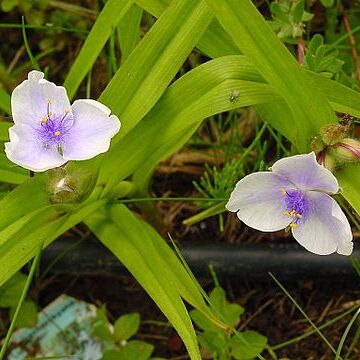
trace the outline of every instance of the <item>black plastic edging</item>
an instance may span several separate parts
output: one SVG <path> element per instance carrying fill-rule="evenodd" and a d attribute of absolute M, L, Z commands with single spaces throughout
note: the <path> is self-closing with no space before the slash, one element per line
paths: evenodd
<path fill-rule="evenodd" d="M 209 264 L 213 264 L 217 272 L 231 277 L 262 280 L 269 278 L 268 272 L 272 272 L 280 278 L 307 278 L 311 279 L 318 278 L 331 280 L 336 277 L 344 281 L 359 278 L 351 264 L 349 257 L 334 254 L 326 256 L 315 255 L 294 244 L 258 244 L 254 245 L 244 244 L 231 245 L 224 243 L 199 243 L 195 244 L 185 244 L 180 247 L 181 252 L 195 276 L 209 276 Z M 42 254 L 42 270 L 51 264 L 51 271 L 55 273 L 105 274 L 127 274 L 126 270 L 110 251 L 99 242 L 94 240 L 85 240 L 74 247 L 73 245 L 78 239 L 59 239 L 47 248 Z M 356 248 L 353 254 L 353 258 L 360 259 L 360 249 Z M 72 250 L 66 251 L 70 246 Z"/>

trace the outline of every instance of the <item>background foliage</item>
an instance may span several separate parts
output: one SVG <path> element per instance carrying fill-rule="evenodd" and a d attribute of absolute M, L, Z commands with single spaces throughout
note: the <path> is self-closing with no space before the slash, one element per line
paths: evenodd
<path fill-rule="evenodd" d="M 283 0 L 272 5 L 273 23 L 267 22 L 250 0 L 184 0 L 178 1 L 156 0 L 108 0 L 84 41 L 83 45 L 64 82 L 70 98 L 74 97 L 84 80 L 91 80 L 93 65 L 108 41 L 110 64 L 108 74 L 111 79 L 99 97 L 122 121 L 122 129 L 114 139 L 109 152 L 89 161 L 73 164 L 66 168 L 66 177 L 79 179 L 76 198 L 55 196 L 51 185 L 56 173 L 40 174 L 30 179 L 22 169 L 14 168 L 2 154 L 0 158 L 0 180 L 17 186 L 1 199 L 0 236 L 1 285 L 7 280 L 39 251 L 77 223 L 84 222 L 105 246 L 109 248 L 136 278 L 175 327 L 185 343 L 192 359 L 200 359 L 196 336 L 184 300 L 220 328 L 231 329 L 234 325 L 217 309 L 208 305 L 206 296 L 182 262 L 151 225 L 133 213 L 120 199 L 128 197 L 146 197 L 153 172 L 158 163 L 180 148 L 189 139 L 205 118 L 243 107 L 253 106 L 266 122 L 293 145 L 293 152 L 309 152 L 311 140 L 323 125 L 338 122 L 336 111 L 360 117 L 360 96 L 342 76 L 342 61 L 337 59 L 337 54 L 325 47 L 321 37 L 313 38 L 309 44 L 309 51 L 301 65 L 280 39 L 291 43 L 303 35 L 302 27 L 311 17 L 304 9 L 303 1 L 287 8 Z M 360 197 L 358 184 L 360 165 L 353 164 L 339 170 L 336 175 L 343 189 L 343 197 L 360 213 Z M 209 61 L 183 74 L 179 70 L 194 48 Z M 139 24 L 143 12 L 151 14 L 156 20 L 144 36 L 140 37 Z M 0 108 L 10 115 L 10 96 L 5 88 L 0 90 Z M 0 122 L 0 140 L 6 141 L 9 122 Z M 2 1 L 3 10 L 7 11 L 13 6 L 22 6 L 20 2 Z M 117 63 L 115 44 L 117 36 L 122 55 L 121 64 Z M 327 61 L 337 65 L 330 68 Z M 145 205 L 144 212 L 149 212 Z"/>

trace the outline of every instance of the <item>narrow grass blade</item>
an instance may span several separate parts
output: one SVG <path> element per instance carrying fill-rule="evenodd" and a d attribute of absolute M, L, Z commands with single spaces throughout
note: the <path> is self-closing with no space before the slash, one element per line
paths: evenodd
<path fill-rule="evenodd" d="M 16 322 L 22 306 L 28 293 L 31 283 L 38 265 L 40 260 L 41 255 L 42 245 L 41 245 L 33 261 L 24 287 L 19 300 L 14 314 L 9 328 L 7 332 L 1 348 L 0 355 L 0 360 L 4 359 L 5 354 L 15 327 Z"/>
<path fill-rule="evenodd" d="M 41 69 L 36 59 L 33 55 L 27 38 L 25 26 L 25 19 L 23 15 L 22 17 L 22 31 L 23 39 L 26 50 L 26 51 L 31 62 L 31 63 L 36 70 L 41 71 Z"/>
<path fill-rule="evenodd" d="M 302 308 L 290 294 L 274 275 L 271 273 L 269 273 L 270 276 L 279 287 L 300 312 L 309 323 L 312 326 L 316 332 L 331 350 L 334 354 L 336 354 L 336 350 L 335 349 L 320 330 L 313 322 L 308 316 Z"/>
<path fill-rule="evenodd" d="M 335 360 L 338 360 L 342 358 L 340 357 L 343 346 L 351 328 L 353 324 L 356 320 L 360 314 L 360 307 L 353 316 L 349 322 L 341 338 L 337 349 L 336 352 Z"/>
<path fill-rule="evenodd" d="M 91 69 L 109 37 L 112 30 L 119 22 L 128 11 L 132 3 L 130 0 L 108 0 L 103 9 L 99 15 L 87 38 L 69 72 L 65 80 L 64 85 L 67 90 L 69 98 L 72 99 L 81 83 Z"/>

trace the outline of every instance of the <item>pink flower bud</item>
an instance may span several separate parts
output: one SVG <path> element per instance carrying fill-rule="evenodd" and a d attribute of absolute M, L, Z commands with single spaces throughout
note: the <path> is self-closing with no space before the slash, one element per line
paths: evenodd
<path fill-rule="evenodd" d="M 360 161 L 360 142 L 357 140 L 349 138 L 346 138 L 339 142 L 334 149 L 335 151 L 336 157 L 342 160 L 349 161 Z"/>

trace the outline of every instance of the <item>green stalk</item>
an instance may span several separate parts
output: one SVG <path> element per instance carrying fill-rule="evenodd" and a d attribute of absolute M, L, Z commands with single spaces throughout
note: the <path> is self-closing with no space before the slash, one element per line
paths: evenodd
<path fill-rule="evenodd" d="M 33 278 L 38 265 L 40 260 L 42 247 L 43 244 L 41 244 L 38 252 L 33 260 L 29 274 L 18 303 L 12 320 L 4 341 L 1 349 L 0 356 L 0 360 L 3 360 L 11 338 L 13 332 L 15 328 L 16 322 L 22 306 L 24 302 L 31 284 Z"/>
<path fill-rule="evenodd" d="M 25 19 L 23 15 L 22 18 L 22 32 L 24 44 L 28 55 L 31 62 L 35 70 L 41 71 L 41 69 L 37 61 L 33 55 L 31 51 L 31 49 L 27 39 L 25 27 Z"/>
<path fill-rule="evenodd" d="M 314 329 L 312 330 L 307 332 L 282 343 L 275 345 L 270 347 L 271 350 L 277 350 L 285 347 L 298 342 L 314 334 L 317 331 Z M 317 329 L 321 330 L 326 328 L 330 326 L 338 321 L 342 319 L 346 316 L 350 314 L 354 311 L 360 306 L 356 305 L 343 313 L 337 316 L 323 324 L 317 327 Z"/>
<path fill-rule="evenodd" d="M 291 301 L 304 317 L 310 324 L 314 329 L 317 334 L 318 334 L 331 350 L 334 354 L 338 354 L 337 353 L 335 349 L 325 336 L 316 325 L 309 317 L 306 313 L 296 301 L 274 275 L 270 272 L 269 273 L 270 276 L 280 288 Z M 340 356 L 336 359 L 341 360 L 343 359 Z"/>
<path fill-rule="evenodd" d="M 340 340 L 336 353 L 335 360 L 337 360 L 341 359 L 341 357 L 340 355 L 347 336 L 353 324 L 359 315 L 360 313 L 360 307 L 353 316 L 349 322 Z"/>

